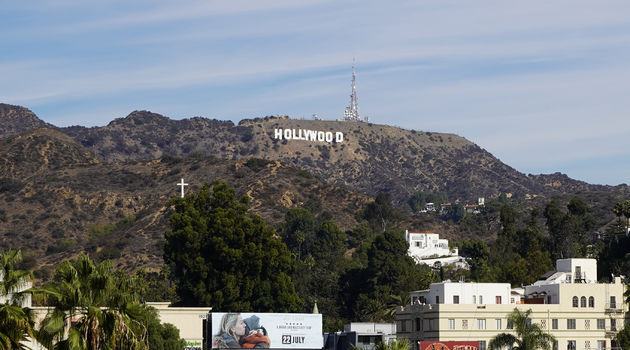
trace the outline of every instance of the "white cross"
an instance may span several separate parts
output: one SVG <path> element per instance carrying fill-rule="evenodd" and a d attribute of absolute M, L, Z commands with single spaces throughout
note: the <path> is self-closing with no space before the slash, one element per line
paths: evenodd
<path fill-rule="evenodd" d="M 186 186 L 189 184 L 185 183 L 184 184 L 184 179 L 182 178 L 180 183 L 176 184 L 179 186 L 181 186 L 181 198 L 184 198 L 184 186 Z"/>

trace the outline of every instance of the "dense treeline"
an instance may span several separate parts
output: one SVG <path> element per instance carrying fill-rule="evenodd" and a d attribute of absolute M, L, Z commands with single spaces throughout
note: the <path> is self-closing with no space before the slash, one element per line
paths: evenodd
<path fill-rule="evenodd" d="M 394 207 L 386 194 L 380 194 L 356 215 L 359 225 L 343 233 L 333 220 L 334 216 L 316 206 L 292 208 L 287 211 L 283 222 L 274 230 L 258 217 L 249 215 L 247 196 L 236 200 L 234 191 L 226 183 L 216 183 L 205 186 L 200 192 L 172 202 L 171 229 L 166 235 L 165 261 L 172 271 L 181 305 L 212 305 L 216 311 L 293 311 L 310 312 L 315 304 L 324 315 L 326 330 L 337 330 L 347 321 L 379 321 L 392 320 L 395 307 L 406 303 L 408 291 L 427 288 L 430 283 L 446 279 L 508 282 L 515 286 L 532 283 L 554 267 L 555 259 L 573 257 L 597 257 L 606 273 L 599 275 L 619 274 L 630 265 L 628 238 L 623 232 L 621 213 L 617 225 L 612 225 L 608 234 L 595 236 L 592 231 L 594 221 L 585 202 L 579 197 L 574 197 L 564 206 L 557 200 L 550 200 L 543 210 L 531 209 L 524 219 L 506 197 L 488 204 L 475 214 L 459 213 L 458 224 L 463 229 L 472 229 L 491 234 L 494 220 L 498 221 L 496 239 L 492 241 L 473 239 L 457 242 L 462 256 L 467 258 L 470 269 L 454 269 L 450 266 L 416 265 L 407 254 L 408 247 L 401 230 L 397 230 L 404 213 Z M 444 220 L 454 220 L 452 213 L 447 213 Z"/>
<path fill-rule="evenodd" d="M 284 221 L 276 232 L 258 216 L 248 214 L 248 196 L 237 199 L 234 190 L 224 183 L 215 182 L 204 186 L 199 192 L 172 201 L 173 212 L 170 217 L 171 230 L 167 231 L 164 252 L 165 263 L 173 275 L 180 306 L 211 305 L 215 311 L 298 312 L 310 312 L 316 304 L 325 318 L 325 329 L 338 330 L 346 320 L 393 320 L 393 313 L 388 311 L 405 302 L 407 291 L 428 287 L 429 283 L 439 279 L 430 267 L 415 264 L 406 253 L 407 245 L 402 232 L 389 230 L 398 217 L 388 197 L 383 194 L 358 214 L 363 222 L 348 233 L 343 231 L 332 221 L 332 215 L 316 207 L 314 213 L 305 208 L 294 208 L 287 211 Z"/>

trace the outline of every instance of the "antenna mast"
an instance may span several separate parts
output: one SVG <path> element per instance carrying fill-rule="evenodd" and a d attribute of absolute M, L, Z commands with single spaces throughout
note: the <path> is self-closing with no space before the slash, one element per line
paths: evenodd
<path fill-rule="evenodd" d="M 356 90 L 356 83 L 355 60 L 353 57 L 352 76 L 352 92 L 350 96 L 350 105 L 345 109 L 344 116 L 344 121 L 361 121 L 359 114 L 358 100 Z"/>

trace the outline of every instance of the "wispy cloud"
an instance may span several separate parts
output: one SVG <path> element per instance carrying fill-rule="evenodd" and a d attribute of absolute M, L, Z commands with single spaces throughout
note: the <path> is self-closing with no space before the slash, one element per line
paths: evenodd
<path fill-rule="evenodd" d="M 159 2 L 149 1 L 107 1 L 89 4 L 78 0 L 9 2 L 0 15 L 0 39 L 4 44 L 0 57 L 0 76 L 11 84 L 0 84 L 1 102 L 22 104 L 40 112 L 40 117 L 63 124 L 102 125 L 139 107 L 178 117 L 201 115 L 237 120 L 247 116 L 281 113 L 338 117 L 348 102 L 351 57 L 357 57 L 360 109 L 374 121 L 416 129 L 458 133 L 474 141 L 518 169 L 532 173 L 559 163 L 567 173 L 589 174 L 578 167 L 581 160 L 622 156 L 630 146 L 630 138 L 621 137 L 630 132 L 625 113 L 630 106 L 625 97 L 630 86 L 630 4 L 620 0 L 607 1 L 605 5 L 584 0 L 536 3 L 485 0 L 470 2 L 449 0 L 380 2 L 316 0 L 222 1 Z M 593 170 L 587 180 L 601 182 L 604 177 Z M 630 177 L 628 169 L 618 171 L 620 182 Z"/>

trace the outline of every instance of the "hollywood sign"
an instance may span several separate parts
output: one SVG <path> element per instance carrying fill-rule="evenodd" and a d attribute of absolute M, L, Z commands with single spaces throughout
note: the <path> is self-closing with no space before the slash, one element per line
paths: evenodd
<path fill-rule="evenodd" d="M 300 140 L 316 142 L 339 143 L 343 142 L 344 136 L 342 132 L 328 132 L 312 130 L 300 129 L 274 129 L 274 139 L 281 140 Z"/>

